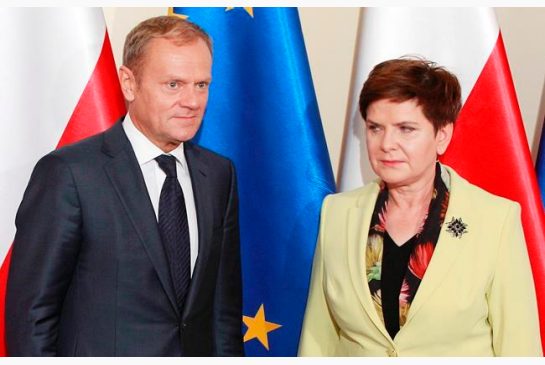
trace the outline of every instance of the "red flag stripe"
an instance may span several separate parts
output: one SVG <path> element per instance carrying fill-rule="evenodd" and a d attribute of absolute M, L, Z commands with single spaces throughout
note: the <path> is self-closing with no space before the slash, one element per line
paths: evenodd
<path fill-rule="evenodd" d="M 110 42 L 106 31 L 101 52 L 94 70 L 70 118 L 57 146 L 58 148 L 98 133 L 113 125 L 125 112 L 124 99 L 120 89 Z M 5 298 L 8 274 L 11 255 L 11 247 L 0 269 L 0 356 L 7 356 L 5 337 Z"/>
<path fill-rule="evenodd" d="M 7 350 L 5 336 L 5 297 L 9 267 L 10 263 L 11 255 L 11 246 L 0 269 L 0 293 L 1 297 L 0 304 L 0 356 L 5 357 L 7 354 Z"/>
<path fill-rule="evenodd" d="M 455 125 L 455 130 L 452 141 L 442 161 L 452 166 L 465 178 L 490 192 L 519 202 L 522 208 L 522 221 L 535 284 L 538 303 L 542 344 L 545 348 L 545 219 L 536 178 L 512 79 L 502 38 L 500 33 L 494 49 L 466 101 Z"/>
<path fill-rule="evenodd" d="M 104 43 L 97 64 L 89 81 L 86 86 L 78 103 L 58 143 L 57 148 L 77 141 L 100 132 L 108 128 L 125 113 L 125 108 L 124 99 L 120 87 L 118 87 L 118 81 L 116 69 L 108 34 L 109 33 L 105 32 Z"/>

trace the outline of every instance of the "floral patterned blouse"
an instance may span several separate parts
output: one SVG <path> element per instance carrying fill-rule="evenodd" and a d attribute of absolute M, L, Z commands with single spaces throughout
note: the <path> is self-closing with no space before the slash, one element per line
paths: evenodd
<path fill-rule="evenodd" d="M 371 222 L 367 243 L 365 260 L 367 280 L 375 307 L 392 338 L 405 323 L 410 307 L 433 254 L 446 213 L 448 207 L 450 180 L 448 172 L 437 163 L 432 197 L 425 220 L 415 236 L 406 243 L 396 252 L 390 245 L 396 246 L 385 230 L 386 225 L 385 221 L 388 197 L 388 190 L 385 184 L 382 184 L 375 206 Z"/>

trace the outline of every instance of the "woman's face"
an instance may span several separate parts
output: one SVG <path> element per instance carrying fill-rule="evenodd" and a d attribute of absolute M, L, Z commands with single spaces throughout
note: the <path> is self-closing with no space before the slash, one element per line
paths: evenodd
<path fill-rule="evenodd" d="M 434 179 L 436 158 L 445 152 L 452 136 L 453 126 L 451 122 L 435 132 L 433 125 L 423 114 L 422 107 L 418 105 L 416 99 L 409 100 L 402 102 L 395 102 L 385 99 L 373 102 L 368 106 L 366 123 L 366 137 L 369 160 L 374 171 L 390 188 L 407 187 L 417 187 L 429 181 Z"/>

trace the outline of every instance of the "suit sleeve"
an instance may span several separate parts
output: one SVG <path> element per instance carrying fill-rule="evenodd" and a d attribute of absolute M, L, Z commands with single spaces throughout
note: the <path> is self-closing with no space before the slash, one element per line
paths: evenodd
<path fill-rule="evenodd" d="M 6 310 L 5 317 L 7 350 L 9 356 L 41 356 L 56 355 L 56 346 L 60 313 L 66 292 L 72 278 L 80 243 L 81 214 L 74 180 L 68 165 L 59 158 L 50 154 L 39 161 L 33 172 L 16 217 L 16 235 L 14 241 L 6 294 Z"/>
<path fill-rule="evenodd" d="M 511 204 L 502 228 L 496 267 L 488 299 L 489 311 L 489 320 L 492 326 L 494 351 L 496 356 L 542 356 L 535 288 L 520 218 L 520 206 L 516 204 Z"/>
<path fill-rule="evenodd" d="M 230 162 L 229 167 L 230 175 L 229 179 L 230 183 L 228 202 L 224 218 L 222 246 L 214 304 L 214 323 L 215 347 L 217 356 L 244 356 L 244 349 L 242 339 L 242 288 L 239 225 L 238 198 L 236 176 L 234 166 Z"/>
<path fill-rule="evenodd" d="M 321 215 L 320 231 L 316 250 L 315 252 L 309 292 L 299 346 L 298 356 L 331 356 L 335 355 L 336 346 L 339 340 L 339 335 L 337 326 L 328 306 L 325 293 L 324 276 L 324 238 L 327 225 L 327 208 L 328 198 L 326 197 L 323 204 Z"/>

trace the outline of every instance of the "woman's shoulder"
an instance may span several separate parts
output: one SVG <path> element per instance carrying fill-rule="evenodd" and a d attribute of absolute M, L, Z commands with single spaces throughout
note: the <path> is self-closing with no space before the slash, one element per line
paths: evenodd
<path fill-rule="evenodd" d="M 367 203 L 370 200 L 375 200 L 380 188 L 378 180 L 370 182 L 359 188 L 353 190 L 331 194 L 327 196 L 324 201 L 324 204 L 336 206 L 356 206 Z"/>
<path fill-rule="evenodd" d="M 466 201 L 478 210 L 484 209 L 488 211 L 491 209 L 511 209 L 514 207 L 520 209 L 519 203 L 504 197 L 497 195 L 478 186 L 472 183 L 461 176 L 452 168 L 448 166 L 445 166 L 447 169 L 451 178 L 451 199 L 458 199 Z"/>

